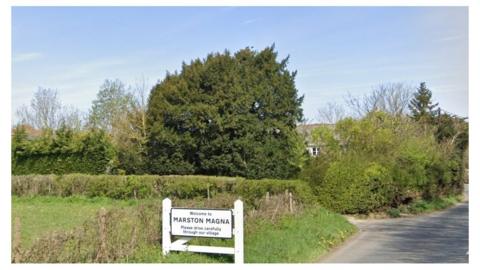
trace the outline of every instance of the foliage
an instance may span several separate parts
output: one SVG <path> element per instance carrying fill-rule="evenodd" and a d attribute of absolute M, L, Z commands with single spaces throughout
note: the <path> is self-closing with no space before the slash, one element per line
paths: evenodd
<path fill-rule="evenodd" d="M 89 124 L 93 127 L 105 130 L 110 131 L 115 122 L 123 116 L 133 101 L 133 97 L 126 91 L 125 86 L 120 80 L 107 80 L 100 86 L 100 90 L 97 94 L 97 99 L 92 102 L 92 106 L 89 117 Z"/>
<path fill-rule="evenodd" d="M 317 189 L 319 202 L 324 206 L 335 211 L 345 213 L 365 213 L 379 208 L 387 204 L 391 201 L 392 193 L 392 180 L 386 168 L 374 162 L 367 162 L 356 156 L 343 156 L 339 160 L 332 163 L 326 172 L 325 176 L 321 184 Z"/>
<path fill-rule="evenodd" d="M 117 151 L 118 169 L 118 173 L 123 174 L 142 174 L 146 172 L 145 164 L 146 144 L 146 110 L 144 94 L 146 86 L 145 83 L 141 86 L 137 86 L 134 92 L 130 91 L 130 87 L 127 88 L 119 79 L 114 80 L 105 80 L 97 95 L 97 99 L 93 101 L 89 117 L 89 125 L 102 130 L 106 132 L 111 138 L 112 143 Z"/>
<path fill-rule="evenodd" d="M 456 194 L 462 190 L 462 161 L 455 153 L 454 147 L 444 142 L 439 143 L 436 139 L 434 127 L 428 126 L 404 116 L 395 116 L 385 112 L 379 111 L 370 113 L 360 119 L 346 118 L 336 123 L 333 129 L 321 127 L 313 131 L 313 137 L 317 144 L 322 146 L 321 155 L 309 161 L 302 175 L 312 186 L 320 201 L 327 208 L 346 213 L 365 213 L 410 202 L 419 198 L 431 199 L 450 194 Z"/>
<path fill-rule="evenodd" d="M 277 62 L 277 55 L 273 46 L 258 52 L 253 51 L 249 48 L 241 50 L 232 55 L 227 50 L 223 53 L 210 54 L 203 60 L 197 59 L 188 64 L 183 63 L 181 73 L 167 74 L 165 79 L 154 87 L 150 95 L 147 114 L 148 138 L 148 156 L 150 173 L 161 174 L 199 174 L 237 176 L 252 178 L 290 178 L 299 172 L 304 148 L 297 146 L 302 143 L 295 131 L 296 122 L 302 120 L 302 111 L 300 106 L 304 97 L 298 97 L 294 82 L 296 72 L 291 72 L 286 69 L 288 58 Z"/>
<path fill-rule="evenodd" d="M 426 83 L 422 82 L 416 93 L 414 93 L 414 98 L 410 101 L 409 108 L 412 114 L 412 118 L 418 121 L 423 121 L 428 123 L 432 123 L 435 116 L 439 113 L 439 109 L 435 109 L 438 105 L 438 103 L 432 104 L 432 92 L 426 87 Z"/>
<path fill-rule="evenodd" d="M 401 216 L 401 211 L 399 209 L 395 208 L 391 208 L 387 210 L 387 213 L 389 217 L 393 218 L 397 218 Z"/>
<path fill-rule="evenodd" d="M 24 175 L 12 177 L 12 194 L 19 196 L 48 195 L 63 196 L 81 195 L 91 197 L 107 197 L 116 199 L 151 198 L 163 198 L 167 197 L 185 199 L 212 196 L 223 193 L 230 193 L 241 197 L 246 201 L 251 202 L 263 196 L 268 192 L 272 195 L 284 193 L 288 189 L 300 202 L 308 202 L 313 200 L 312 194 L 308 184 L 299 180 L 248 180 L 241 178 L 202 176 L 164 176 L 146 175 L 142 176 L 94 175 L 70 174 L 68 175 Z"/>
<path fill-rule="evenodd" d="M 468 168 L 468 156 L 469 134 L 469 125 L 465 118 L 446 113 L 441 113 L 435 120 L 435 136 L 437 140 L 447 151 L 451 153 L 451 160 L 460 163 L 457 174 L 458 178 L 462 178 L 468 183 L 468 174 L 466 171 Z"/>
<path fill-rule="evenodd" d="M 38 174 L 61 174 L 78 172 L 79 173 L 99 174 L 108 172 L 114 166 L 115 158 L 115 151 L 108 138 L 104 132 L 97 130 L 91 130 L 80 132 L 74 131 L 64 126 L 55 131 L 49 130 L 44 130 L 42 136 L 37 138 L 29 139 L 22 125 L 13 130 L 12 139 L 12 174 L 16 175 L 37 173 Z"/>

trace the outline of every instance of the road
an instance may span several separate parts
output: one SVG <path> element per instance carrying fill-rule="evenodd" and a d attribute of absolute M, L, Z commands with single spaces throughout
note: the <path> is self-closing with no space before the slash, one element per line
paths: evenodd
<path fill-rule="evenodd" d="M 404 218 L 375 220 L 357 220 L 352 222 L 360 229 L 359 233 L 340 247 L 321 259 L 321 263 L 468 263 L 468 200 L 446 210 L 422 216 Z"/>

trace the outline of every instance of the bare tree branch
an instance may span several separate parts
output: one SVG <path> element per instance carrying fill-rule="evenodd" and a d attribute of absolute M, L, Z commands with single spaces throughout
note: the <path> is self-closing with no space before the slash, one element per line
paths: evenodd
<path fill-rule="evenodd" d="M 328 102 L 326 105 L 318 110 L 318 116 L 317 118 L 319 122 L 333 124 L 342 119 L 346 116 L 344 108 L 340 105 L 336 103 L 334 103 Z"/>
<path fill-rule="evenodd" d="M 370 112 L 380 110 L 395 115 L 407 114 L 408 104 L 413 95 L 413 87 L 402 83 L 385 83 L 374 87 L 370 93 L 365 95 L 361 98 L 352 96 L 349 92 L 345 100 L 347 106 L 356 117 L 362 117 Z"/>

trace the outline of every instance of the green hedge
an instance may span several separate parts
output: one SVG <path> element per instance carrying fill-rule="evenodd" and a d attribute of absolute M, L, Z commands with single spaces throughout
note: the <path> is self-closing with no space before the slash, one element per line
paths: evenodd
<path fill-rule="evenodd" d="M 332 163 L 327 171 L 322 183 L 317 190 L 319 200 L 322 205 L 334 211 L 344 213 L 366 213 L 389 204 L 393 197 L 393 182 L 388 169 L 377 163 L 363 160 L 358 157 L 345 157 Z"/>
<path fill-rule="evenodd" d="M 13 130 L 12 143 L 12 175 L 39 174 L 56 174 L 79 173 L 95 174 L 108 173 L 114 166 L 116 162 L 116 155 L 115 150 L 106 133 L 99 130 L 91 130 L 78 132 L 64 128 L 55 131 L 45 130 L 41 137 L 29 139 L 24 127 L 20 126 Z"/>
<path fill-rule="evenodd" d="M 185 199 L 199 197 L 207 197 L 208 191 L 211 197 L 223 192 L 237 194 L 245 200 L 250 202 L 263 196 L 268 192 L 272 195 L 282 193 L 288 190 L 293 193 L 296 199 L 302 202 L 309 202 L 314 198 L 308 184 L 300 180 L 249 180 L 242 178 L 207 176 L 184 176 L 130 175 L 126 176 L 112 175 L 101 175 L 70 174 L 66 175 L 28 175 L 12 176 L 12 195 L 23 196 L 46 195 L 62 196 L 81 195 L 89 197 L 108 197 L 116 199 L 147 198 L 162 198 L 167 197 Z"/>

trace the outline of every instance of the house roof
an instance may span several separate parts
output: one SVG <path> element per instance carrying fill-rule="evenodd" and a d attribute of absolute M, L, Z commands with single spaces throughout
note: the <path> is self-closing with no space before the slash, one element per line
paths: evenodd
<path fill-rule="evenodd" d="M 299 124 L 296 129 L 298 133 L 304 137 L 308 144 L 312 144 L 312 141 L 311 134 L 314 129 L 320 127 L 325 127 L 332 128 L 332 130 L 335 126 L 334 124 L 322 123 L 313 123 L 311 124 Z"/>
<path fill-rule="evenodd" d="M 26 124 L 19 124 L 17 127 L 12 128 L 12 135 L 15 129 L 16 128 L 22 127 L 25 131 L 29 139 L 32 139 L 40 137 L 42 134 L 42 130 L 38 129 L 36 129 L 30 125 Z"/>

